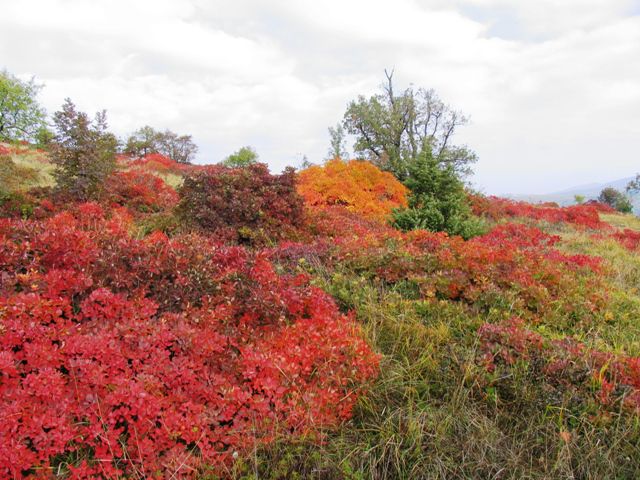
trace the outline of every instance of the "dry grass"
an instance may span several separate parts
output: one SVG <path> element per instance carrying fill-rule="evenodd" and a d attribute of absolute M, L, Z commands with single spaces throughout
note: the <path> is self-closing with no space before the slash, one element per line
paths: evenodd
<path fill-rule="evenodd" d="M 617 228 L 623 229 L 626 228 L 634 230 L 640 231 L 640 219 L 634 215 L 630 214 L 623 214 L 618 213 L 614 214 L 600 214 L 600 219 L 608 223 Z"/>
<path fill-rule="evenodd" d="M 26 168 L 37 172 L 36 178 L 25 181 L 22 188 L 26 189 L 34 187 L 40 187 L 55 186 L 55 181 L 53 175 L 55 166 L 49 162 L 47 154 L 40 153 L 34 150 L 23 153 L 10 155 L 10 157 L 17 166 Z M 169 185 L 176 189 L 182 185 L 183 181 L 183 176 L 172 173 L 164 173 L 153 171 L 149 172 L 159 177 Z"/>
<path fill-rule="evenodd" d="M 53 186 L 55 183 L 53 176 L 54 166 L 45 159 L 47 158 L 37 154 L 27 154 L 15 155 L 10 156 L 17 166 L 34 170 L 38 173 L 36 180 L 28 182 L 25 186 L 26 188 L 39 187 Z"/>

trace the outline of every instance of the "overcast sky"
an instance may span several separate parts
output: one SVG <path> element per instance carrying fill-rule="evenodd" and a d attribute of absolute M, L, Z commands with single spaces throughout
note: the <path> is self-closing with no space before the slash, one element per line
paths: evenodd
<path fill-rule="evenodd" d="M 584 183 L 604 181 L 632 175 L 640 170 L 640 0 L 271 0 L 267 1 L 163 0 L 0 0 L 0 66 L 25 79 L 32 75 L 46 85 L 39 97 L 50 113 L 58 109 L 66 96 L 89 113 L 106 108 L 111 129 L 121 136 L 145 124 L 192 135 L 200 148 L 198 163 L 214 163 L 243 145 L 252 145 L 273 170 L 300 163 L 303 153 L 314 163 L 324 159 L 328 146 L 327 128 L 341 119 L 348 102 L 359 94 L 374 94 L 384 78 L 384 68 L 395 68 L 396 85 L 434 88 L 447 103 L 469 115 L 472 123 L 458 132 L 457 139 L 479 153 L 473 183 L 487 193 L 544 193 Z"/>

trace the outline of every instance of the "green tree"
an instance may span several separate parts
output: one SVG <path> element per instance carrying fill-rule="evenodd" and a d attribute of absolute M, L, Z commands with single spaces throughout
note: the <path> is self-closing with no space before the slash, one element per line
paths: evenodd
<path fill-rule="evenodd" d="M 327 154 L 327 159 L 330 160 L 335 158 L 339 158 L 344 159 L 348 158 L 348 153 L 346 149 L 346 134 L 343 126 L 339 123 L 334 127 L 329 127 L 328 129 L 330 137 L 330 147 Z"/>
<path fill-rule="evenodd" d="M 453 135 L 458 127 L 466 124 L 468 120 L 463 114 L 452 109 L 441 100 L 433 90 L 408 88 L 398 94 L 394 91 L 393 72 L 389 73 L 385 70 L 386 82 L 382 87 L 382 92 L 367 99 L 363 95 L 349 104 L 344 116 L 343 124 L 348 133 L 355 135 L 354 151 L 367 158 L 383 169 L 390 171 L 403 182 L 409 174 L 409 167 L 425 147 L 430 149 L 438 163 L 450 165 L 458 175 L 470 173 L 470 164 L 477 160 L 476 155 L 465 146 L 456 146 L 452 144 Z"/>
<path fill-rule="evenodd" d="M 306 154 L 303 154 L 301 159 L 300 164 L 297 170 L 304 170 L 314 165 L 308 158 Z"/>
<path fill-rule="evenodd" d="M 464 186 L 462 182 L 458 177 L 452 164 L 442 164 L 427 146 L 408 166 L 408 177 L 404 184 L 411 190 L 407 208 L 396 210 L 393 215 L 393 225 L 402 230 L 425 229 L 433 231 L 444 231 L 452 235 L 460 235 L 465 238 L 469 238 L 480 233 L 483 227 L 479 219 L 472 216 Z"/>
<path fill-rule="evenodd" d="M 46 125 L 42 125 L 37 131 L 34 136 L 37 148 L 48 149 L 54 140 L 56 134 Z"/>
<path fill-rule="evenodd" d="M 573 196 L 576 203 L 577 204 L 583 204 L 585 201 L 585 196 L 583 195 L 577 194 Z"/>
<path fill-rule="evenodd" d="M 191 135 L 179 135 L 169 130 L 162 132 L 156 130 L 149 126 L 144 126 L 134 132 L 127 140 L 124 151 L 130 155 L 140 157 L 153 153 L 159 153 L 168 157 L 179 163 L 191 163 L 195 157 L 198 150 L 197 146 L 193 141 Z"/>
<path fill-rule="evenodd" d="M 160 136 L 158 142 L 158 152 L 170 158 L 179 163 L 188 164 L 193 161 L 198 150 L 197 146 L 193 141 L 191 135 L 179 135 L 169 130 L 165 130 Z"/>
<path fill-rule="evenodd" d="M 45 123 L 46 112 L 38 103 L 36 97 L 42 86 L 35 83 L 34 78 L 27 82 L 21 80 L 3 70 L 0 74 L 0 140 L 8 141 L 23 140 L 31 140 Z"/>
<path fill-rule="evenodd" d="M 612 187 L 605 187 L 601 192 L 598 198 L 600 202 L 610 206 L 620 212 L 625 213 L 632 213 L 633 207 L 628 197 L 621 192 L 616 189 Z"/>
<path fill-rule="evenodd" d="M 221 162 L 224 166 L 231 167 L 246 167 L 254 164 L 258 162 L 259 157 L 257 153 L 251 146 L 246 146 L 241 148 L 232 154 L 227 157 Z"/>
<path fill-rule="evenodd" d="M 106 111 L 99 112 L 92 121 L 86 113 L 77 111 L 75 105 L 67 97 L 61 111 L 54 113 L 54 123 L 56 131 L 50 154 L 51 162 L 57 166 L 54 173 L 58 189 L 81 200 L 86 200 L 95 196 L 99 191 L 104 180 L 115 168 L 115 154 L 117 150 L 117 140 L 115 136 L 107 131 Z"/>
<path fill-rule="evenodd" d="M 161 133 L 156 131 L 151 127 L 147 125 L 135 131 L 127 140 L 124 150 L 127 154 L 138 157 L 141 157 L 151 153 L 157 153 L 159 140 Z"/>

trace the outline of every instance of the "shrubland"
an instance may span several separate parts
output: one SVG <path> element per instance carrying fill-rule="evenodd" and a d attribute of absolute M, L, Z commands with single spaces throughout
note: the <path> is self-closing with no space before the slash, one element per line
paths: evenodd
<path fill-rule="evenodd" d="M 107 213 L 96 203 L 81 203 L 59 213 L 43 213 L 43 219 L 5 219 L 0 222 L 0 256 L 3 273 L 0 285 L 0 393 L 0 409 L 4 418 L 0 431 L 0 470 L 3 476 L 141 477 L 169 473 L 179 476 L 225 471 L 237 457 L 281 437 L 322 440 L 324 432 L 350 416 L 354 404 L 366 383 L 376 375 L 378 359 L 362 338 L 355 318 L 340 313 L 330 296 L 311 284 L 307 276 L 278 274 L 265 254 L 218 244 L 214 239 L 192 234 L 170 238 L 158 232 L 137 240 L 130 235 L 133 218 L 126 208 L 115 208 Z"/>
<path fill-rule="evenodd" d="M 0 231 L 0 476 L 8 478 L 375 478 L 637 478 L 640 474 L 640 294 L 640 221 L 597 202 L 562 208 L 553 204 L 535 205 L 469 193 L 448 164 L 423 150 L 413 163 L 407 150 L 395 160 L 406 160 L 403 182 L 368 162 L 335 160 L 297 172 L 270 173 L 266 165 L 253 161 L 203 167 L 179 163 L 159 153 L 109 158 L 109 169 L 87 191 L 50 173 L 55 156 L 23 145 L 2 144 Z"/>

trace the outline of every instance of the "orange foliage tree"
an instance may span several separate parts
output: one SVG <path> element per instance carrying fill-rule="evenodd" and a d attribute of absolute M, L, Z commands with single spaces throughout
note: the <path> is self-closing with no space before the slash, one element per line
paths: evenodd
<path fill-rule="evenodd" d="M 304 170 L 299 173 L 297 186 L 298 192 L 304 199 L 307 205 L 318 207 L 341 205 L 353 212 L 358 213 L 370 219 L 385 220 L 393 209 L 407 205 L 407 188 L 403 185 L 390 173 L 382 171 L 369 162 L 356 160 L 346 161 L 337 158 L 327 162 L 324 166 L 313 166 Z"/>

